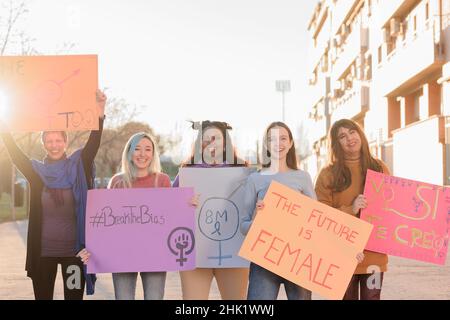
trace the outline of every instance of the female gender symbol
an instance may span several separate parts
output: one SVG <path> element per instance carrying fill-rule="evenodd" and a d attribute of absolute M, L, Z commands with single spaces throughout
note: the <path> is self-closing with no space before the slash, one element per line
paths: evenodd
<path fill-rule="evenodd" d="M 190 255 L 193 251 L 195 247 L 195 239 L 193 231 L 191 229 L 184 227 L 177 227 L 170 233 L 167 240 L 168 248 L 174 255 L 180 257 L 176 260 L 182 267 L 186 261 L 187 263 L 187 258 L 186 256 Z M 173 246 L 174 243 L 175 249 Z"/>
<path fill-rule="evenodd" d="M 218 266 L 222 265 L 222 259 L 231 259 L 232 255 L 222 254 L 222 242 L 232 239 L 238 231 L 240 220 L 239 208 L 237 206 L 231 199 L 238 189 L 242 187 L 246 180 L 244 178 L 233 191 L 228 198 L 212 197 L 206 200 L 201 207 L 198 219 L 198 225 L 201 233 L 210 240 L 218 242 L 219 246 L 219 251 L 217 256 L 211 256 L 207 259 L 214 260 L 218 260 Z"/>

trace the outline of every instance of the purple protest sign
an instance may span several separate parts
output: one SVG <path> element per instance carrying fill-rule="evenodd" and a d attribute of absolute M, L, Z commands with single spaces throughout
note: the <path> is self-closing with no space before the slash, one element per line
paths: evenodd
<path fill-rule="evenodd" d="M 195 241 L 194 236 L 195 214 L 195 208 L 189 204 L 194 194 L 193 188 L 143 188 L 141 189 L 124 189 L 92 190 L 88 191 L 86 219 L 86 248 L 91 254 L 87 267 L 88 273 L 145 272 L 191 270 L 195 268 Z"/>

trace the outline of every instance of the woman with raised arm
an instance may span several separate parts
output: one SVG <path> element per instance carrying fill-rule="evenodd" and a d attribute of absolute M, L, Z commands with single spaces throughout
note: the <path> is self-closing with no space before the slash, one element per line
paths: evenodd
<path fill-rule="evenodd" d="M 30 206 L 27 245 L 26 266 L 27 275 L 32 279 L 35 298 L 39 300 L 52 300 L 58 264 L 61 264 L 64 289 L 64 300 L 82 300 L 85 286 L 88 294 L 94 294 L 95 275 L 87 275 L 86 270 L 77 255 L 85 246 L 85 215 L 87 195 L 87 190 L 94 188 L 94 160 L 100 145 L 103 126 L 106 97 L 101 91 L 97 90 L 96 97 L 99 119 L 99 130 L 92 131 L 84 148 L 77 150 L 70 155 L 65 154 L 68 143 L 67 133 L 63 131 L 48 131 L 42 132 L 41 139 L 46 155 L 42 162 L 30 159 L 17 145 L 5 124 L 0 121 L 0 130 L 2 138 L 13 164 L 17 167 L 29 182 L 30 190 Z"/>

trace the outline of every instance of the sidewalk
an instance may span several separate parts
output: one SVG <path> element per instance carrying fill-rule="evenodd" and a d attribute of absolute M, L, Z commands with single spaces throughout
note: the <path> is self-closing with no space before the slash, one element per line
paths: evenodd
<path fill-rule="evenodd" d="M 450 300 L 450 258 L 444 267 L 394 257 L 390 257 L 389 272 L 386 273 L 383 286 L 382 299 L 441 299 Z M 34 299 L 31 281 L 24 272 L 25 258 L 27 221 L 20 221 L 0 224 L 0 300 L 11 299 Z M 85 296 L 89 300 L 114 299 L 114 294 L 111 275 L 99 275 L 94 296 Z M 181 300 L 181 287 L 178 273 L 170 272 L 167 277 L 165 295 L 164 299 Z M 63 299 L 61 274 L 58 274 L 55 289 L 55 299 Z M 210 299 L 220 299 L 220 294 L 214 281 L 210 295 Z M 141 285 L 138 280 L 137 293 L 137 299 L 142 299 L 143 295 Z M 280 291 L 279 299 L 286 299 L 283 287 Z M 318 296 L 313 294 L 313 299 L 322 299 Z"/>

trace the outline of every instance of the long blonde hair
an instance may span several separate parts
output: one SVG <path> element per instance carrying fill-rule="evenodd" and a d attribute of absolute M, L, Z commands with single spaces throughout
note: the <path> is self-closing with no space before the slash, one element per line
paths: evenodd
<path fill-rule="evenodd" d="M 143 132 L 139 132 L 130 137 L 124 148 L 122 155 L 121 168 L 121 172 L 117 173 L 111 180 L 108 188 L 113 188 L 118 187 L 118 184 L 121 184 L 121 187 L 128 188 L 132 188 L 132 182 L 136 179 L 137 175 L 137 170 L 135 165 L 132 160 L 133 154 L 137 146 L 141 140 L 145 138 L 149 140 L 153 146 L 153 157 L 148 169 L 148 174 L 156 174 L 155 183 L 155 187 L 157 184 L 158 175 L 161 171 L 160 155 L 155 142 L 156 139 L 150 134 Z M 114 186 L 110 184 L 114 181 Z"/>

